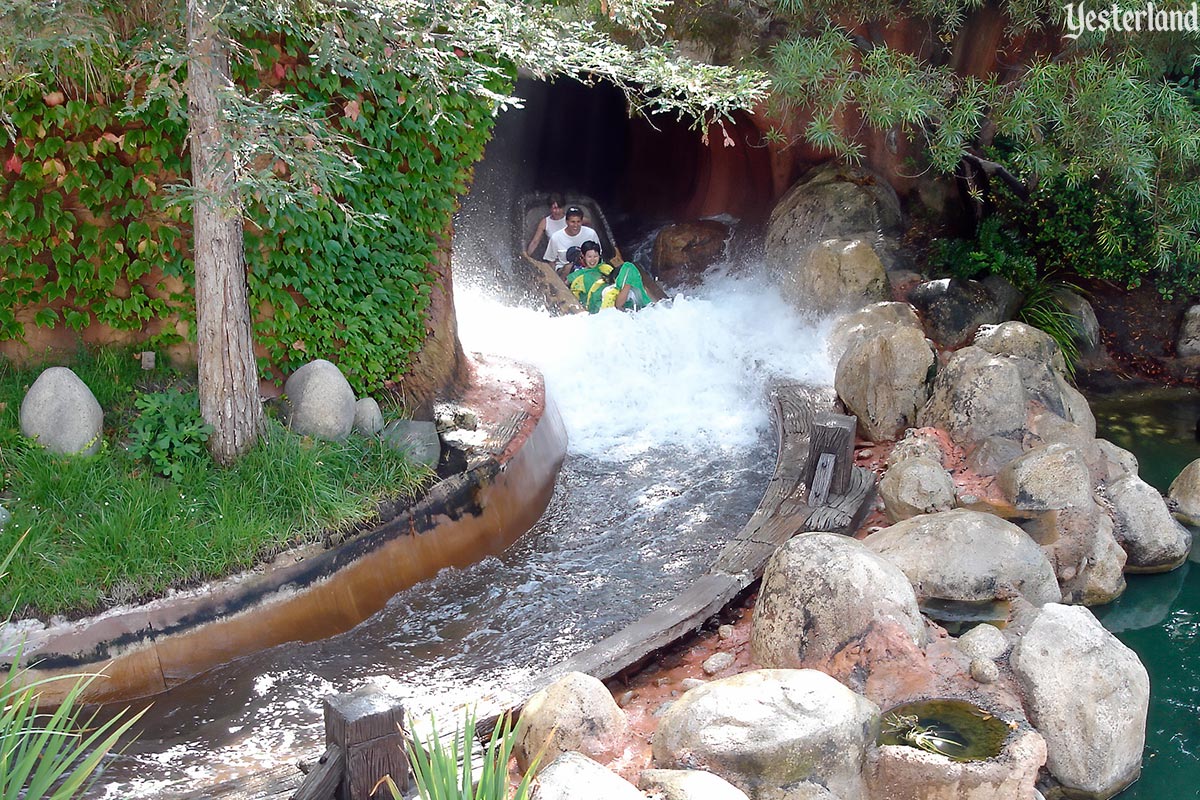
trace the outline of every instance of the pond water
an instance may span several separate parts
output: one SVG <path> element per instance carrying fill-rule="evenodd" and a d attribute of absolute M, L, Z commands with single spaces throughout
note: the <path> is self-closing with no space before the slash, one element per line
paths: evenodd
<path fill-rule="evenodd" d="M 1196 797 L 1200 779 L 1200 652 L 1195 645 L 1200 634 L 1200 567 L 1195 562 L 1200 556 L 1200 549 L 1194 546 L 1190 561 L 1170 574 L 1127 576 L 1128 590 L 1113 603 L 1094 610 L 1102 623 L 1140 656 L 1148 671 L 1152 686 L 1142 778 L 1118 796 L 1122 800 L 1153 800 Z M 1200 457 L 1200 443 L 1196 438 L 1196 422 L 1200 415 L 1200 394 L 1193 390 L 1157 389 L 1091 399 L 1099 435 L 1133 452 L 1138 458 L 1141 477 L 1164 492 L 1185 465 Z"/>

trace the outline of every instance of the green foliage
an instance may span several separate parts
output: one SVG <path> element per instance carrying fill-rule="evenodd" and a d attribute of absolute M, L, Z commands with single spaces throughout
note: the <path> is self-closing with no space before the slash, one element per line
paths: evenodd
<path fill-rule="evenodd" d="M 1005 277 L 1019 288 L 1033 283 L 1037 276 L 1037 262 L 1018 233 L 1004 223 L 1000 216 L 990 216 L 982 222 L 974 239 L 960 239 L 938 240 L 934 245 L 931 255 L 932 265 L 959 278 L 968 279 L 995 274 Z"/>
<path fill-rule="evenodd" d="M 93 775 L 106 755 L 141 716 L 144 711 L 131 716 L 121 712 L 106 720 L 99 720 L 95 715 L 84 719 L 80 705 L 81 695 L 99 675 L 62 676 L 53 681 L 74 681 L 62 703 L 53 711 L 45 711 L 40 700 L 41 689 L 51 680 L 31 680 L 27 669 L 20 666 L 21 652 L 17 650 L 0 686 L 0 800 L 70 800 L 89 785 Z M 23 541 L 23 536 L 10 549 L 0 565 L 0 581 L 6 577 L 7 570 Z"/>
<path fill-rule="evenodd" d="M 1078 322 L 1073 315 L 1066 311 L 1057 295 L 1062 290 L 1078 291 L 1078 287 L 1069 284 L 1046 281 L 1039 281 L 1027 287 L 1022 305 L 1018 312 L 1018 319 L 1045 332 L 1057 343 L 1063 355 L 1068 377 L 1073 379 L 1076 365 L 1079 358 L 1079 347 L 1076 339 Z"/>
<path fill-rule="evenodd" d="M 185 470 L 196 467 L 201 458 L 208 458 L 203 447 L 213 429 L 200 418 L 199 401 L 196 391 L 185 393 L 176 389 L 139 395 L 134 404 L 141 412 L 131 427 L 130 453 L 135 457 L 148 462 L 157 473 L 178 482 L 182 479 Z"/>
<path fill-rule="evenodd" d="M 231 468 L 220 468 L 204 457 L 172 481 L 162 480 L 122 445 L 136 420 L 138 391 L 182 380 L 162 367 L 143 375 L 127 353 L 102 351 L 70 364 L 98 397 L 106 411 L 105 449 L 101 458 L 60 457 L 18 436 L 18 412 L 22 396 L 39 372 L 38 368 L 17 368 L 0 358 L 0 482 L 12 520 L 0 533 L 0 550 L 11 546 L 21 531 L 28 531 L 29 556 L 11 564 L 11 582 L 0 583 L 0 605 L 39 615 L 92 612 L 108 605 L 160 595 L 168 589 L 227 575 L 254 565 L 300 543 L 318 541 L 329 532 L 373 521 L 381 501 L 410 499 L 428 484 L 432 473 L 374 438 L 352 437 L 341 443 L 307 440 L 270 421 L 264 443 Z"/>
<path fill-rule="evenodd" d="M 476 740 L 476 713 L 470 709 L 465 711 L 463 727 L 448 738 L 439 737 L 435 720 L 431 719 L 429 736 L 423 738 L 414 732 L 407 743 L 407 750 L 421 800 L 509 800 L 508 768 L 515 741 L 515 732 L 510 715 L 505 714 L 492 730 L 488 740 L 483 746 L 481 771 L 474 781 L 471 766 L 473 753 L 478 744 Z M 512 796 L 512 800 L 528 800 L 539 759 L 535 758 Z M 395 784 L 387 778 L 392 795 L 399 800 L 401 794 Z"/>

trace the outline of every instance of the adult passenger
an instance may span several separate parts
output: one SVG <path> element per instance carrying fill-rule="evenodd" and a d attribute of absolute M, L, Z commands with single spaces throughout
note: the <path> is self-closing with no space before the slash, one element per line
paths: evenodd
<path fill-rule="evenodd" d="M 543 235 L 549 238 L 566 226 L 565 214 L 566 210 L 562 195 L 558 193 L 552 193 L 548 197 L 549 214 L 538 221 L 533 236 L 526 247 L 526 254 L 532 257 Z"/>
<path fill-rule="evenodd" d="M 569 263 L 566 257 L 567 250 L 573 246 L 582 246 L 585 241 L 598 241 L 599 237 L 593 229 L 583 225 L 583 211 L 577 206 L 569 206 L 565 215 L 566 223 L 565 228 L 551 236 L 546 250 L 543 256 L 543 260 L 552 263 L 562 278 L 566 279 L 569 269 Z"/>

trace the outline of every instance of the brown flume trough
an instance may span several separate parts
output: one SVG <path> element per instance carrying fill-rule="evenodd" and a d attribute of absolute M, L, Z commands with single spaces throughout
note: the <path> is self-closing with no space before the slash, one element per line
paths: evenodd
<path fill-rule="evenodd" d="M 26 633 L 23 662 L 32 665 L 30 681 L 96 671 L 104 676 L 91 683 L 83 701 L 105 703 L 153 695 L 246 654 L 291 641 L 313 641 L 346 631 L 381 608 L 395 593 L 452 566 L 462 567 L 503 550 L 537 521 L 548 504 L 568 441 L 560 415 L 547 395 L 540 375 L 532 368 L 499 359 L 475 357 L 472 384 L 455 403 L 475 413 L 478 423 L 465 471 L 438 483 L 421 500 L 374 528 L 328 550 L 316 545 L 287 552 L 264 568 L 147 604 Z M 48 683 L 41 692 L 47 702 L 59 702 L 73 681 L 64 680 Z"/>

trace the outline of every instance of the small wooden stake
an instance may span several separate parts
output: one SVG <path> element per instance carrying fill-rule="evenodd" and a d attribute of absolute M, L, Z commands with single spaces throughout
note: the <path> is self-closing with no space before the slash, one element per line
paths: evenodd
<path fill-rule="evenodd" d="M 823 505 L 828 494 L 839 495 L 846 493 L 849 487 L 851 470 L 853 463 L 853 444 L 857 421 L 856 417 L 828 412 L 823 412 L 815 416 L 811 430 L 808 458 L 802 480 L 808 488 L 808 504 L 815 506 Z M 827 465 L 823 471 L 817 470 L 824 456 L 830 456 L 823 461 Z M 822 485 L 816 486 L 818 474 Z M 828 475 L 828 483 L 824 484 L 826 471 Z"/>
<path fill-rule="evenodd" d="M 382 800 L 391 797 L 389 790 L 378 783 L 389 774 L 401 791 L 407 791 L 409 771 L 401 727 L 403 720 L 403 707 L 397 699 L 381 693 L 373 687 L 363 687 L 352 692 L 330 696 L 323 700 L 327 747 L 338 747 L 345 755 L 345 766 L 341 786 L 341 797 L 345 800 Z M 371 793 L 377 785 L 378 791 Z"/>

